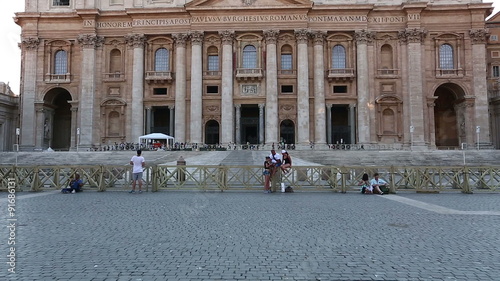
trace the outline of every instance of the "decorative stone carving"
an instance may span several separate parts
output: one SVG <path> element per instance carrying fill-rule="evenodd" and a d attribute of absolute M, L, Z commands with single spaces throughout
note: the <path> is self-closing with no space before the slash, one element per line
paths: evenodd
<path fill-rule="evenodd" d="M 191 41 L 193 45 L 202 45 L 204 37 L 204 36 L 203 32 L 195 31 L 193 32 L 191 32 L 190 35 Z"/>
<path fill-rule="evenodd" d="M 275 44 L 277 43 L 277 39 L 279 34 L 279 30 L 264 30 L 263 33 L 265 37 L 266 43 L 267 44 Z"/>
<path fill-rule="evenodd" d="M 427 32 L 428 31 L 420 29 L 415 28 L 411 29 L 407 29 L 404 31 L 400 31 L 398 34 L 398 39 L 403 43 L 422 43 L 427 34 Z"/>
<path fill-rule="evenodd" d="M 246 6 L 250 6 L 257 0 L 242 0 L 242 3 Z"/>
<path fill-rule="evenodd" d="M 486 39 L 488 34 L 487 30 L 483 29 L 479 29 L 475 30 L 469 30 L 469 35 L 473 44 L 484 44 L 486 43 Z"/>
<path fill-rule="evenodd" d="M 314 45 L 322 45 L 324 44 L 324 40 L 326 36 L 326 32 L 324 31 L 314 31 L 312 32 L 311 33 L 311 37 L 312 35 Z"/>
<path fill-rule="evenodd" d="M 146 38 L 144 34 L 127 34 L 129 35 L 125 35 L 125 39 L 128 45 L 128 46 L 136 48 L 141 47 L 143 47 L 146 40 Z"/>
<path fill-rule="evenodd" d="M 375 38 L 375 33 L 370 31 L 364 30 L 364 29 L 355 32 L 355 38 L 358 44 L 365 44 L 372 43 Z"/>
<path fill-rule="evenodd" d="M 98 36 L 94 34 L 80 34 L 78 38 L 77 39 L 80 44 L 85 48 L 93 48 L 102 46 L 104 42 L 104 38 L 100 36 Z"/>
<path fill-rule="evenodd" d="M 177 33 L 172 35 L 175 41 L 175 43 L 177 46 L 178 47 L 185 47 L 188 39 L 189 35 L 185 33 Z"/>
<path fill-rule="evenodd" d="M 221 36 L 222 44 L 227 45 L 232 45 L 234 38 L 234 31 L 226 30 L 222 31 L 219 31 L 219 35 Z"/>
<path fill-rule="evenodd" d="M 307 29 L 298 29 L 294 31 L 295 36 L 298 44 L 304 43 L 307 44 L 309 37 L 310 31 Z"/>
<path fill-rule="evenodd" d="M 23 38 L 22 41 L 23 46 L 29 50 L 33 50 L 37 48 L 40 42 L 38 38 L 30 37 L 26 38 Z"/>

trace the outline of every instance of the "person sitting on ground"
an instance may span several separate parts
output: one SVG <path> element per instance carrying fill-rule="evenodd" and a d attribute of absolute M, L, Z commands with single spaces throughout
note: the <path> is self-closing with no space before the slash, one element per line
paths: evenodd
<path fill-rule="evenodd" d="M 288 172 L 292 165 L 292 161 L 291 157 L 287 151 L 286 150 L 282 150 L 282 161 L 281 168 L 284 173 L 288 173 Z"/>
<path fill-rule="evenodd" d="M 371 194 L 373 193 L 373 189 L 370 183 L 369 177 L 367 173 L 364 173 L 361 180 L 359 184 L 363 185 L 362 186 L 361 189 L 361 193 L 364 194 Z"/>
<path fill-rule="evenodd" d="M 381 191 L 381 187 L 385 187 L 387 184 L 387 182 L 382 179 L 379 178 L 379 174 L 375 172 L 374 177 L 370 182 L 370 184 L 374 191 L 379 194 L 381 195 L 384 193 Z"/>
<path fill-rule="evenodd" d="M 83 182 L 80 178 L 80 176 L 77 172 L 74 177 L 74 179 L 71 179 L 69 186 L 69 188 L 66 188 L 62 189 L 62 193 L 74 193 L 83 191 L 82 186 L 83 186 Z"/>

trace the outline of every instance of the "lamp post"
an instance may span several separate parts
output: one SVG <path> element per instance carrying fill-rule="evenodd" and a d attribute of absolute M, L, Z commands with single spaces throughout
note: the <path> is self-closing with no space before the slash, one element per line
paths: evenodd
<path fill-rule="evenodd" d="M 16 140 L 15 149 L 16 155 L 15 160 L 16 158 L 15 162 L 16 167 L 18 163 L 19 142 L 20 130 L 20 129 L 21 128 L 16 128 Z"/>
<path fill-rule="evenodd" d="M 479 151 L 480 147 L 479 142 L 480 126 L 476 126 L 477 143 L 477 148 Z"/>
<path fill-rule="evenodd" d="M 411 124 L 409 130 L 410 128 L 410 150 L 412 150 L 413 142 L 413 140 L 414 126 L 412 125 Z"/>
<path fill-rule="evenodd" d="M 80 134 L 80 128 L 77 128 L 77 138 L 76 142 L 78 143 L 76 143 L 77 153 L 79 150 Z"/>

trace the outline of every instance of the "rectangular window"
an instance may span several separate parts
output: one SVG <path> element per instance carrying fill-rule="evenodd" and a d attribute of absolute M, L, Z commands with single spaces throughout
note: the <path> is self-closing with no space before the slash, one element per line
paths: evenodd
<path fill-rule="evenodd" d="M 208 71 L 219 71 L 219 56 L 217 55 L 209 55 L 208 58 Z"/>
<path fill-rule="evenodd" d="M 284 94 L 293 94 L 293 85 L 281 85 L 281 93 Z"/>
<path fill-rule="evenodd" d="M 500 66 L 493 66 L 492 71 L 493 78 L 494 77 L 500 77 Z"/>
<path fill-rule="evenodd" d="M 491 53 L 491 57 L 494 58 L 499 58 L 500 56 L 500 51 L 492 51 Z"/>
<path fill-rule="evenodd" d="M 53 0 L 53 6 L 69 6 L 70 4 L 70 0 Z"/>
<path fill-rule="evenodd" d="M 167 95 L 167 88 L 154 88 L 153 91 L 153 95 Z"/>
<path fill-rule="evenodd" d="M 123 5 L 123 0 L 110 0 L 110 5 Z"/>
<path fill-rule="evenodd" d="M 219 88 L 220 87 L 216 86 L 210 85 L 212 86 L 207 86 L 206 89 L 207 94 L 218 94 L 219 92 L 218 90 Z"/>
<path fill-rule="evenodd" d="M 490 37 L 490 41 L 498 41 L 498 36 L 496 35 L 491 35 Z"/>
<path fill-rule="evenodd" d="M 340 85 L 336 86 L 333 86 L 333 93 L 336 94 L 342 93 L 343 94 L 348 92 L 347 89 L 348 89 L 346 85 Z"/>
<path fill-rule="evenodd" d="M 281 57 L 281 69 L 284 70 L 292 70 L 292 55 L 290 54 L 282 54 Z"/>

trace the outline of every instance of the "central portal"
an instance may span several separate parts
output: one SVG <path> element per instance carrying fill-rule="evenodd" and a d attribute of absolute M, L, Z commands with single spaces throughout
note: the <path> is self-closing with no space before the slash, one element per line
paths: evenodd
<path fill-rule="evenodd" d="M 241 107 L 241 143 L 244 144 L 248 143 L 251 144 L 259 144 L 259 109 L 258 105 L 245 105 L 244 103 Z"/>

